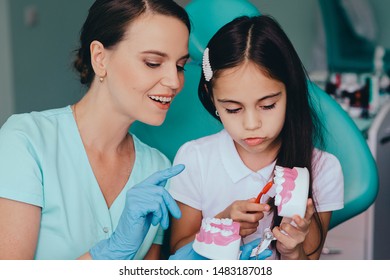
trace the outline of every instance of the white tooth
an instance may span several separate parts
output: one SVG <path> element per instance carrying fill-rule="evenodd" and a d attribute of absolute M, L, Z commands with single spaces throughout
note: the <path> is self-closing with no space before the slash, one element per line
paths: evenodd
<path fill-rule="evenodd" d="M 217 233 L 221 231 L 220 229 L 215 227 L 211 227 L 211 228 L 210 232 L 213 233 Z"/>
<path fill-rule="evenodd" d="M 285 182 L 285 178 L 281 177 L 274 177 L 274 183 L 277 184 L 281 184 Z"/>
<path fill-rule="evenodd" d="M 166 103 L 171 102 L 172 98 L 172 97 L 155 96 L 154 96 L 150 96 L 151 99 L 161 102 L 165 102 Z"/>
<path fill-rule="evenodd" d="M 276 175 L 274 176 L 279 176 L 280 177 L 284 175 L 284 174 L 283 170 L 275 170 L 274 174 Z"/>
<path fill-rule="evenodd" d="M 233 234 L 233 232 L 229 230 L 222 230 L 221 233 L 222 236 L 229 236 Z"/>
<path fill-rule="evenodd" d="M 224 226 L 225 225 L 229 226 L 232 225 L 232 219 L 226 218 L 222 219 L 221 218 L 221 222 Z"/>
<path fill-rule="evenodd" d="M 274 205 L 275 204 L 277 206 L 279 206 L 281 202 L 281 197 L 278 193 L 275 197 Z"/>
<path fill-rule="evenodd" d="M 275 190 L 278 195 L 283 189 L 284 188 L 280 185 L 277 185 L 276 189 Z"/>

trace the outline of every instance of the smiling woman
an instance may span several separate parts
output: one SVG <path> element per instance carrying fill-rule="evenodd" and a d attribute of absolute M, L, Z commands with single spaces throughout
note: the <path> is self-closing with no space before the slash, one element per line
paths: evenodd
<path fill-rule="evenodd" d="M 14 115 L 0 129 L 0 259 L 159 259 L 164 230 L 169 226 L 169 212 L 175 217 L 180 217 L 180 210 L 173 199 L 164 187 L 169 179 L 182 171 L 184 166 L 170 167 L 170 162 L 163 154 L 141 142 L 135 135 L 127 131 L 136 120 L 152 125 L 159 125 L 164 121 L 171 102 L 183 87 L 184 79 L 183 70 L 188 57 L 189 18 L 184 9 L 171 0 L 97 0 L 92 5 L 81 31 L 80 44 L 74 64 L 80 75 L 80 82 L 88 87 L 85 96 L 77 103 L 64 108 Z"/>
<path fill-rule="evenodd" d="M 98 86 L 91 89 L 97 91 L 96 96 L 102 90 L 108 90 L 111 94 L 107 100 L 106 107 L 110 107 L 132 121 L 137 120 L 150 125 L 160 125 L 164 120 L 170 104 L 166 102 L 167 98 L 172 99 L 182 89 L 184 81 L 183 69 L 188 57 L 187 47 L 189 34 L 188 29 L 179 19 L 162 15 L 146 14 L 133 21 L 126 31 L 123 40 L 113 48 L 105 48 L 100 41 L 92 41 L 91 48 L 92 66 L 96 74 L 105 81 Z M 87 95 L 85 97 L 94 97 L 95 94 Z M 159 100 L 166 100 L 164 104 Z M 184 38 L 179 40 L 176 38 Z"/>

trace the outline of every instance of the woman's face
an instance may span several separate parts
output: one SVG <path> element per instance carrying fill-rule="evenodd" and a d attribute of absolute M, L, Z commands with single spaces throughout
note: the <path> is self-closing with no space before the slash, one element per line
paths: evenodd
<path fill-rule="evenodd" d="M 130 24 L 123 40 L 113 48 L 107 51 L 107 60 L 105 84 L 115 107 L 131 121 L 137 120 L 152 125 L 161 125 L 165 118 L 173 98 L 179 93 L 183 86 L 184 80 L 184 67 L 188 58 L 188 43 L 189 31 L 184 23 L 173 17 L 155 14 L 141 16 Z"/>
<path fill-rule="evenodd" d="M 265 75 L 258 66 L 250 62 L 237 67 L 225 70 L 220 73 L 214 82 L 213 87 L 213 91 L 214 103 L 224 126 L 233 139 L 238 152 L 244 162 L 261 156 L 272 160 L 276 157 L 280 144 L 279 135 L 284 125 L 286 106 L 286 90 L 284 84 Z"/>

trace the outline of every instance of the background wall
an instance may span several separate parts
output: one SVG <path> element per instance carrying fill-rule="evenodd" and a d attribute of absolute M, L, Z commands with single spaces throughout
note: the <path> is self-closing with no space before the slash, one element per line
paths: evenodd
<path fill-rule="evenodd" d="M 0 126 L 13 111 L 14 104 L 13 103 L 13 91 L 12 87 L 13 85 L 11 76 L 13 72 L 12 70 L 11 55 L 10 32 L 9 24 L 8 1 L 4 0 L 0 0 Z"/>
<path fill-rule="evenodd" d="M 15 112 L 24 112 L 62 106 L 72 103 L 82 96 L 82 90 L 79 85 L 76 76 L 71 67 L 73 52 L 77 47 L 80 28 L 87 14 L 88 9 L 93 1 L 33 0 L 9 1 L 11 26 L 12 58 L 14 69 L 14 88 Z M 28 24 L 28 13 L 31 17 Z"/>
<path fill-rule="evenodd" d="M 386 47 L 390 47 L 390 19 L 389 15 L 390 7 L 390 1 L 386 0 L 369 0 L 372 5 L 374 14 L 376 15 L 377 22 L 379 31 L 378 38 L 378 42 L 382 45 Z"/>
<path fill-rule="evenodd" d="M 72 69 L 73 52 L 77 47 L 79 31 L 93 0 L 75 1 L 51 0 L 0 0 L 0 118 L 0 124 L 12 112 L 18 113 L 64 106 L 73 103 L 83 95 L 85 89 L 80 86 L 76 73 Z M 292 41 L 305 66 L 309 71 L 314 70 L 312 61 L 313 48 L 318 36 L 317 22 L 320 18 L 317 0 L 251 0 L 263 14 L 271 14 L 278 20 Z M 379 42 L 385 46 L 390 46 L 390 18 L 387 13 L 390 9 L 390 1 L 384 0 L 371 0 L 379 28 Z M 176 0 L 180 5 L 184 6 L 190 2 L 189 0 Z M 30 24 L 25 21 L 30 19 Z"/>

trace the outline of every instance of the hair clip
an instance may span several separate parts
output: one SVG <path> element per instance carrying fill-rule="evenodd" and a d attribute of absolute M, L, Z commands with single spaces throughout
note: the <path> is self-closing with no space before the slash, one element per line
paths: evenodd
<path fill-rule="evenodd" d="M 205 79 L 208 83 L 212 78 L 213 76 L 213 72 L 210 64 L 209 57 L 209 48 L 207 48 L 204 50 L 203 57 L 202 66 Z"/>

